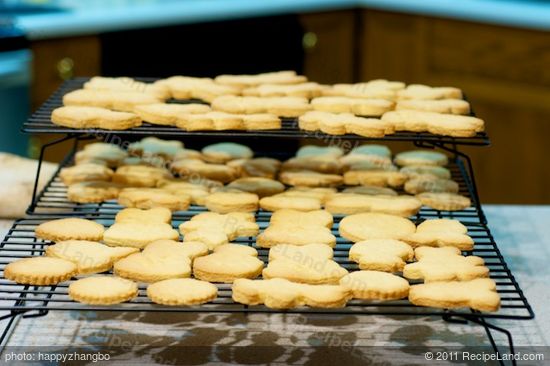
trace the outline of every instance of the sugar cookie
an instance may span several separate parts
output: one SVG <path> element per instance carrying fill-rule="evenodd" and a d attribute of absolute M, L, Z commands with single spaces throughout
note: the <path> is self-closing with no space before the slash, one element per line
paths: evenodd
<path fill-rule="evenodd" d="M 58 258 L 45 257 L 35 257 L 20 259 L 6 265 L 4 269 L 4 277 L 9 280 L 22 284 L 42 286 L 47 285 L 55 285 L 61 282 L 66 281 L 77 274 L 77 267 L 73 262 Z"/>
<path fill-rule="evenodd" d="M 87 304 L 96 305 L 109 305 L 116 304 L 128 301 L 137 296 L 138 292 L 138 287 L 136 283 L 122 278 L 111 276 L 94 276 L 77 280 L 70 284 L 68 292 L 70 298 L 76 301 Z"/>
<path fill-rule="evenodd" d="M 58 219 L 45 222 L 37 226 L 35 230 L 35 234 L 37 238 L 54 242 L 73 239 L 76 240 L 83 240 L 98 241 L 102 240 L 105 229 L 103 225 L 90 220 L 75 218 L 65 218 L 63 219 Z"/>

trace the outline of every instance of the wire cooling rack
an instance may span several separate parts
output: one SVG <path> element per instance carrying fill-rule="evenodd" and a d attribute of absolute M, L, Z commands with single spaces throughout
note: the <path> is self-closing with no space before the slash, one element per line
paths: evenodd
<path fill-rule="evenodd" d="M 474 250 L 470 254 L 482 257 L 490 271 L 490 277 L 496 281 L 498 293 L 501 297 L 501 310 L 493 313 L 474 312 L 469 309 L 448 310 L 414 306 L 406 300 L 384 302 L 357 300 L 350 301 L 346 307 L 337 309 L 322 309 L 306 307 L 288 310 L 284 312 L 298 313 L 368 314 L 426 316 L 440 315 L 445 316 L 468 316 L 473 314 L 477 317 L 516 319 L 528 319 L 532 317 L 532 310 L 515 279 L 507 266 L 488 229 L 483 223 L 466 222 L 469 234 L 475 241 Z M 147 297 L 145 284 L 140 284 L 138 297 L 129 302 L 112 306 L 97 306 L 82 304 L 72 301 L 67 295 L 68 287 L 75 279 L 55 286 L 30 286 L 18 285 L 1 277 L 0 282 L 0 301 L 13 301 L 13 305 L 1 305 L 0 310 L 9 310 L 17 312 L 25 312 L 39 310 L 155 311 L 206 312 L 281 312 L 264 306 L 247 306 L 234 302 L 231 297 L 230 284 L 218 284 L 218 298 L 211 303 L 189 307 L 170 307 L 153 304 Z M 17 259 L 43 255 L 46 247 L 52 243 L 35 238 L 34 229 L 41 223 L 54 219 L 53 216 L 21 219 L 16 221 L 1 244 L 0 255 L 0 268 L 2 272 L 7 264 Z M 352 243 L 338 235 L 338 227 L 341 217 L 336 217 L 332 232 L 337 238 L 337 243 L 334 249 L 334 260 L 349 271 L 358 270 L 357 265 L 348 259 L 348 252 Z M 188 211 L 174 213 L 173 224 L 175 228 L 182 222 L 203 211 L 203 208 L 191 207 Z M 90 218 L 108 227 L 112 224 L 114 214 L 100 210 L 94 214 L 79 216 Z M 256 247 L 255 237 L 242 237 L 235 240 L 238 244 L 253 246 L 258 250 L 260 259 L 267 263 L 268 250 Z M 271 213 L 261 211 L 255 214 L 261 230 L 267 227 Z"/>
<path fill-rule="evenodd" d="M 65 134 L 96 134 L 115 133 L 119 135 L 153 136 L 164 137 L 187 137 L 238 138 L 266 138 L 290 138 L 294 139 L 315 138 L 325 141 L 333 141 L 334 139 L 351 140 L 410 141 L 443 144 L 460 145 L 490 145 L 489 136 L 483 131 L 472 137 L 454 137 L 434 135 L 429 133 L 400 132 L 380 138 L 368 138 L 352 134 L 334 136 L 325 134 L 321 132 L 311 132 L 299 130 L 296 118 L 287 118 L 282 120 L 282 128 L 278 130 L 254 131 L 186 131 L 173 126 L 160 126 L 144 122 L 142 126 L 125 130 L 109 131 L 105 130 L 73 129 L 55 125 L 51 121 L 51 113 L 54 109 L 63 105 L 62 100 L 63 95 L 73 90 L 80 89 L 89 78 L 76 78 L 64 82 L 60 88 L 23 124 L 23 132 L 32 133 Z M 186 103 L 191 101 L 172 100 L 168 102 Z M 139 80 L 152 81 L 157 79 L 143 79 Z"/>

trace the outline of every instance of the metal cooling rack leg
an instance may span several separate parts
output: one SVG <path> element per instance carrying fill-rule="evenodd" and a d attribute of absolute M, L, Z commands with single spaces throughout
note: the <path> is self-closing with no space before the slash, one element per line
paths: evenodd
<path fill-rule="evenodd" d="M 6 344 L 5 344 L 7 340 L 13 331 L 15 327 L 16 320 L 18 319 L 19 315 L 20 314 L 15 314 L 11 313 L 13 314 L 9 314 L 9 319 L 4 327 L 4 329 L 0 337 L 0 351 L 3 350 Z"/>
<path fill-rule="evenodd" d="M 488 322 L 483 318 L 472 316 L 466 316 L 462 317 L 445 315 L 442 317 L 444 321 L 453 323 L 466 324 L 470 321 L 483 327 L 487 335 L 493 349 L 496 354 L 500 357 L 501 354 L 494 338 L 492 332 L 493 331 L 499 332 L 503 334 L 507 337 L 508 345 L 508 353 L 513 354 L 515 349 L 514 346 L 512 334 L 506 329 L 497 326 Z M 511 365 L 516 366 L 516 361 L 511 359 Z M 506 365 L 501 359 L 498 364 L 505 366 Z"/>
<path fill-rule="evenodd" d="M 28 211 L 34 211 L 36 204 L 36 196 L 38 188 L 40 173 L 46 149 L 49 147 L 71 139 L 75 138 L 75 144 L 73 148 L 76 149 L 76 145 L 78 140 L 76 135 L 70 134 L 59 139 L 55 140 L 43 145 L 40 152 L 35 180 L 33 188 L 32 199 Z"/>

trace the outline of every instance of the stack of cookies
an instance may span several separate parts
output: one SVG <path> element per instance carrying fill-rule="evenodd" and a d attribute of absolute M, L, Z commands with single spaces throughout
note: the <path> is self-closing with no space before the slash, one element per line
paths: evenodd
<path fill-rule="evenodd" d="M 291 71 L 281 71 L 250 75 L 220 75 L 213 79 L 184 76 L 174 76 L 151 83 L 146 83 L 125 77 L 114 78 L 94 77 L 84 84 L 82 89 L 67 93 L 63 98 L 63 106 L 54 110 L 51 117 L 52 123 L 71 128 L 121 130 L 138 127 L 144 122 L 162 126 L 174 126 L 187 131 L 260 130 L 275 130 L 281 128 L 281 118 L 298 118 L 298 126 L 305 131 L 321 131 L 330 135 L 354 134 L 367 137 L 382 137 L 400 131 L 424 132 L 455 137 L 471 137 L 484 130 L 484 120 L 470 116 L 470 104 L 463 99 L 462 90 L 452 87 L 433 87 L 416 84 L 406 85 L 398 81 L 376 80 L 354 84 L 321 85 Z"/>
<path fill-rule="evenodd" d="M 282 161 L 266 157 L 255 158 L 252 150 L 246 146 L 234 143 L 219 143 L 206 146 L 200 151 L 185 148 L 181 142 L 149 137 L 129 145 L 127 151 L 108 143 L 87 144 L 75 157 L 75 165 L 61 170 L 60 178 L 68 187 L 68 200 L 79 203 L 96 203 L 116 199 L 122 206 L 141 208 L 166 207 L 173 211 L 185 210 L 191 205 L 204 206 L 211 211 L 224 214 L 234 212 L 255 212 L 259 208 L 268 211 L 287 209 L 310 211 L 324 208 L 334 215 L 346 215 L 364 212 L 378 212 L 407 217 L 417 214 L 423 205 L 439 210 L 453 211 L 467 209 L 472 204 L 468 198 L 459 194 L 459 184 L 451 179 L 447 155 L 434 151 L 416 150 L 399 153 L 394 156 L 386 146 L 369 144 L 357 146 L 346 154 L 339 147 L 322 147 L 307 145 L 299 149 L 295 157 Z"/>

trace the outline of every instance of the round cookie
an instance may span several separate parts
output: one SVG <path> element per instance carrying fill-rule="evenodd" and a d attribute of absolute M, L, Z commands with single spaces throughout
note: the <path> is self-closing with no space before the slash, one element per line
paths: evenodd
<path fill-rule="evenodd" d="M 416 226 L 409 220 L 405 218 L 397 216 L 379 213 L 361 213 L 345 217 L 340 223 L 339 230 L 341 236 L 351 241 L 356 242 L 371 239 L 401 239 L 413 234 L 416 230 Z"/>
<path fill-rule="evenodd" d="M 246 192 L 257 194 L 261 198 L 267 196 L 271 196 L 282 192 L 285 190 L 285 186 L 278 181 L 266 178 L 258 177 L 244 177 L 236 180 L 225 186 L 230 189 L 234 189 Z"/>
<path fill-rule="evenodd" d="M 63 183 L 67 186 L 75 183 L 87 181 L 110 181 L 113 175 L 113 171 L 104 165 L 100 164 L 88 163 L 83 163 L 81 164 L 61 169 L 59 176 Z"/>
<path fill-rule="evenodd" d="M 410 194 L 419 194 L 424 192 L 445 193 L 458 193 L 459 189 L 458 183 L 452 180 L 448 179 L 444 179 L 435 177 L 431 175 L 424 175 L 409 180 L 405 183 L 404 188 L 405 191 Z"/>
<path fill-rule="evenodd" d="M 119 193 L 118 200 L 119 204 L 125 207 L 145 209 L 149 209 L 159 207 L 164 207 L 170 209 L 171 211 L 186 210 L 190 204 L 190 197 L 185 195 L 177 195 L 163 189 L 155 188 L 125 188 Z"/>
<path fill-rule="evenodd" d="M 70 298 L 76 301 L 87 304 L 96 305 L 109 305 L 121 303 L 132 299 L 138 295 L 138 285 L 132 281 L 117 277 L 111 276 L 94 276 L 77 280 L 70 284 L 68 292 Z"/>
<path fill-rule="evenodd" d="M 35 230 L 35 234 L 37 238 L 57 242 L 55 241 L 72 240 L 70 239 L 78 240 L 101 241 L 105 230 L 104 226 L 91 220 L 76 218 L 64 218 L 41 223 Z"/>
<path fill-rule="evenodd" d="M 139 165 L 130 165 L 128 166 L 122 166 L 117 169 L 112 177 L 112 181 L 118 183 L 133 187 L 156 187 L 158 182 L 163 180 L 172 178 L 172 176 L 168 170 L 159 167 Z"/>
<path fill-rule="evenodd" d="M 75 163 L 78 164 L 95 161 L 102 161 L 108 166 L 116 166 L 128 156 L 128 153 L 117 145 L 108 143 L 98 142 L 85 145 L 83 149 L 75 154 Z"/>
<path fill-rule="evenodd" d="M 81 182 L 70 185 L 67 191 L 67 196 L 70 201 L 80 203 L 98 203 L 117 198 L 120 191 L 124 187 L 123 185 L 111 182 L 93 181 L 91 182 Z"/>
<path fill-rule="evenodd" d="M 301 211 L 312 211 L 321 209 L 321 200 L 316 198 L 308 197 L 300 197 L 288 196 L 284 193 L 276 195 L 262 198 L 259 203 L 262 209 L 268 211 L 275 211 L 283 209 L 291 209 Z"/>
<path fill-rule="evenodd" d="M 285 171 L 279 174 L 280 181 L 286 184 L 294 186 L 319 187 L 335 187 L 341 185 L 343 182 L 343 178 L 341 175 L 331 174 L 327 174 L 319 173 L 311 171 Z"/>
<path fill-rule="evenodd" d="M 471 202 L 469 198 L 458 194 L 450 193 L 443 193 L 424 192 L 415 196 L 421 201 L 422 204 L 434 209 L 437 210 L 456 211 L 463 210 L 471 206 Z"/>
<path fill-rule="evenodd" d="M 341 193 L 348 193 L 368 195 L 384 195 L 397 196 L 397 192 L 391 188 L 375 186 L 367 185 L 353 187 L 345 188 Z"/>
<path fill-rule="evenodd" d="M 341 157 L 344 153 L 342 149 L 337 146 L 323 146 L 309 145 L 305 145 L 298 150 L 296 154 L 297 157 L 314 156 L 322 156 L 327 155 L 336 158 Z"/>
<path fill-rule="evenodd" d="M 414 165 L 413 165 L 401 167 L 400 172 L 405 174 L 408 177 L 412 179 L 421 176 L 426 176 L 424 175 L 432 176 L 443 179 L 451 179 L 451 173 L 447 168 L 439 166 Z"/>
<path fill-rule="evenodd" d="M 77 267 L 73 262 L 59 258 L 41 257 L 33 257 L 21 259 L 10 263 L 4 268 L 4 277 L 9 280 L 22 284 L 35 285 L 41 286 L 46 285 L 54 285 L 60 282 L 66 281 L 77 274 Z"/>
<path fill-rule="evenodd" d="M 258 197 L 256 194 L 241 192 L 216 192 L 205 198 L 205 206 L 211 211 L 219 213 L 242 212 L 252 212 L 258 210 Z"/>
<path fill-rule="evenodd" d="M 185 306 L 202 304 L 214 300 L 217 296 L 217 287 L 209 282 L 186 278 L 186 279 L 177 278 L 165 280 L 154 283 L 148 286 L 147 291 L 147 295 L 154 303 L 172 306 Z"/>
<path fill-rule="evenodd" d="M 348 289 L 353 293 L 353 297 L 358 299 L 373 300 L 395 300 L 404 298 L 408 296 L 410 286 L 408 281 L 398 276 L 386 272 L 372 271 L 365 271 L 360 271 L 351 272 L 340 280 L 340 285 Z"/>
<path fill-rule="evenodd" d="M 395 156 L 394 161 L 397 165 L 402 166 L 419 165 L 440 166 L 444 166 L 448 164 L 448 159 L 446 155 L 435 151 L 425 150 L 413 150 L 399 153 Z"/>
<path fill-rule="evenodd" d="M 203 157 L 207 162 L 218 163 L 225 163 L 231 160 L 244 158 L 248 159 L 253 157 L 253 151 L 246 146 L 239 144 L 228 142 L 219 143 L 206 146 L 202 150 Z"/>
<path fill-rule="evenodd" d="M 242 278 L 254 278 L 260 275 L 262 271 L 264 263 L 257 258 L 257 251 L 244 253 L 238 244 L 227 244 L 227 249 L 221 249 L 207 256 L 196 258 L 193 264 L 193 275 L 198 279 L 211 282 L 215 282 L 232 283 L 235 279 Z"/>

